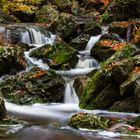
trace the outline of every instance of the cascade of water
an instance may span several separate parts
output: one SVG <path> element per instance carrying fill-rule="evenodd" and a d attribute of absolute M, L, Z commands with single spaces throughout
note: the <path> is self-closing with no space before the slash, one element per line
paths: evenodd
<path fill-rule="evenodd" d="M 86 50 L 90 51 L 92 47 L 96 44 L 99 39 L 100 39 L 101 35 L 96 35 L 98 36 L 91 36 L 91 37 L 86 47 Z"/>
<path fill-rule="evenodd" d="M 76 66 L 76 68 L 89 68 L 98 67 L 99 65 L 98 61 L 96 59 L 89 57 L 88 57 L 85 55 L 79 55 L 79 60 Z"/>
<path fill-rule="evenodd" d="M 21 33 L 21 42 L 23 42 L 30 45 L 34 46 L 38 46 L 36 45 L 41 46 L 46 44 L 50 44 L 53 42 L 50 40 L 51 36 L 50 38 L 44 34 L 38 29 L 37 29 L 30 27 L 31 28 L 28 27 L 26 31 L 22 32 Z M 51 35 L 50 33 L 49 35 Z M 47 34 L 48 36 L 48 33 Z"/>
<path fill-rule="evenodd" d="M 75 81 L 71 80 L 73 81 L 70 80 L 66 82 L 65 94 L 64 99 L 64 103 L 68 103 L 79 104 L 79 99 L 77 95 L 73 86 L 73 82 Z"/>
<path fill-rule="evenodd" d="M 55 35 L 54 35 L 50 33 L 48 35 L 50 36 L 46 36 L 39 31 L 36 31 L 36 30 L 32 28 L 28 28 L 28 31 L 24 32 L 21 33 L 21 41 L 30 45 L 36 46 L 36 47 L 29 50 L 30 51 L 25 51 L 24 54 L 27 61 L 30 65 L 30 66 L 35 65 L 36 65 L 40 68 L 44 70 L 48 70 L 48 68 L 49 68 L 47 64 L 44 63 L 41 59 L 37 59 L 30 57 L 30 53 L 34 50 L 39 48 L 40 47 L 41 47 L 46 44 L 51 44 L 51 45 L 53 44 L 55 39 Z"/>

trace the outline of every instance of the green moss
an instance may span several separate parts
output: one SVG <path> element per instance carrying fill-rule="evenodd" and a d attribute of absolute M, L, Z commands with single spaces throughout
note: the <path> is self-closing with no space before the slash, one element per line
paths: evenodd
<path fill-rule="evenodd" d="M 88 82 L 84 91 L 83 92 L 83 93 L 80 99 L 80 107 L 82 108 L 91 109 L 96 108 L 95 102 L 94 98 L 95 100 L 96 98 L 99 94 L 102 89 L 109 83 L 112 81 L 112 73 L 109 71 L 104 70 L 106 69 L 102 70 L 104 69 L 99 69 L 96 73 L 91 76 L 91 78 L 89 78 Z"/>
<path fill-rule="evenodd" d="M 122 59 L 126 59 L 130 58 L 136 54 L 138 51 L 139 53 L 139 49 L 136 45 L 128 44 L 129 45 L 122 48 L 119 50 L 105 61 L 104 62 L 103 64 L 102 62 L 102 67 L 105 66 L 110 63 L 114 61 L 114 62 Z"/>
<path fill-rule="evenodd" d="M 69 125 L 75 128 L 80 128 L 95 129 L 107 129 L 109 127 L 110 123 L 109 119 L 102 117 L 92 114 L 88 113 L 78 113 L 74 115 L 70 118 L 69 123 Z"/>
<path fill-rule="evenodd" d="M 77 51 L 75 49 L 64 43 L 58 43 L 56 44 L 55 44 L 51 46 L 52 45 L 47 45 L 38 49 L 34 50 L 30 55 L 33 57 L 37 57 L 36 58 L 44 60 L 44 62 L 48 62 L 47 63 L 51 68 L 56 69 L 63 68 L 61 67 L 65 64 L 68 64 L 70 68 L 71 67 L 75 67 L 76 64 L 78 59 L 77 54 L 76 56 Z"/>

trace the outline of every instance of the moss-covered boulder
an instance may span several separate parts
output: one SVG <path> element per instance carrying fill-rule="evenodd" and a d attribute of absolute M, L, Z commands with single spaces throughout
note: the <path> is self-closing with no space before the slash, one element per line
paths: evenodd
<path fill-rule="evenodd" d="M 99 22 L 97 21 L 95 21 L 91 19 L 92 20 L 90 20 L 84 25 L 83 29 L 84 33 L 86 33 L 92 35 L 96 35 L 101 34 L 102 30 Z"/>
<path fill-rule="evenodd" d="M 26 66 L 26 62 L 24 56 L 24 52 L 23 50 L 20 46 L 16 45 L 13 46 L 11 45 L 6 46 L 2 45 L 0 47 L 0 75 L 7 74 L 13 74 L 20 71 L 21 70 L 25 69 Z"/>
<path fill-rule="evenodd" d="M 112 22 L 109 28 L 109 33 L 113 33 L 118 35 L 123 38 L 126 38 L 127 30 L 129 23 L 128 21 L 114 21 L 116 22 Z"/>
<path fill-rule="evenodd" d="M 41 59 L 45 62 L 47 62 L 47 64 L 51 67 L 49 68 L 57 69 L 61 69 L 66 65 L 68 65 L 69 69 L 70 68 L 76 67 L 75 66 L 78 60 L 78 56 L 76 55 L 77 51 L 75 49 L 64 43 L 57 43 L 55 44 L 51 46 L 52 45 L 47 45 L 38 49 L 37 49 L 32 52 L 31 52 L 30 56 L 33 57 L 40 59 Z"/>
<path fill-rule="evenodd" d="M 56 34 L 60 35 L 60 37 L 62 37 L 65 41 L 69 42 L 72 38 L 76 37 L 78 28 L 79 28 L 77 23 L 74 21 L 73 22 L 72 16 L 71 14 L 63 13 L 61 13 L 59 19 L 56 29 Z"/>
<path fill-rule="evenodd" d="M 83 34 L 71 40 L 70 45 L 71 46 L 77 50 L 81 51 L 79 50 L 85 50 L 87 44 L 90 38 L 90 35 L 88 34 Z"/>
<path fill-rule="evenodd" d="M 60 102 L 64 101 L 63 100 L 64 94 L 64 88 L 65 88 L 64 84 L 64 80 L 52 70 L 44 71 L 41 70 L 37 68 L 33 68 L 28 72 L 23 73 L 16 76 L 12 76 L 0 84 L 0 91 L 7 100 L 14 103 L 19 104 L 31 104 L 39 102 L 40 103 Z M 57 89 L 57 93 L 56 91 Z"/>
<path fill-rule="evenodd" d="M 72 2 L 72 0 L 50 0 L 52 4 L 56 5 L 60 10 L 62 12 L 68 12 L 68 14 L 71 10 Z"/>
<path fill-rule="evenodd" d="M 138 18 L 140 14 L 140 9 L 139 11 L 140 3 L 140 2 L 136 0 L 112 0 L 106 10 L 106 12 L 108 16 L 108 21 L 118 21 L 127 20 L 133 18 Z M 131 11 L 130 9 L 135 9 Z"/>
<path fill-rule="evenodd" d="M 119 101 L 125 104 L 123 109 L 123 107 L 118 110 L 122 111 L 129 110 L 130 112 L 133 111 L 137 112 L 139 110 L 138 109 L 132 107 L 136 106 L 136 101 L 134 93 L 134 88 L 130 87 L 132 86 L 126 86 L 129 85 L 124 83 L 132 82 L 129 79 L 129 75 L 134 75 L 135 68 L 139 63 L 138 58 L 139 58 L 137 54 L 139 51 L 139 47 L 134 45 L 129 44 L 129 45 L 124 47 L 120 49 L 113 55 L 103 63 L 102 64 L 100 69 L 95 73 L 89 77 L 89 79 L 80 99 L 80 106 L 81 108 L 94 109 L 108 109 L 112 107 L 115 102 Z M 129 108 L 131 109 L 124 108 L 130 103 L 135 103 L 135 106 L 131 107 L 134 109 Z M 135 82 L 136 82 L 137 78 L 132 78 L 133 86 Z M 116 112 L 117 110 L 117 104 L 116 106 Z M 130 99 L 128 101 L 127 98 L 128 98 Z M 129 98 L 129 97 L 131 97 L 133 98 Z M 126 102 L 129 101 L 129 103 Z M 115 111 L 115 109 L 112 110 Z"/>
<path fill-rule="evenodd" d="M 57 21 L 58 21 L 59 17 L 59 11 L 58 11 L 56 6 L 49 4 L 48 5 L 44 5 L 41 9 L 36 12 L 36 20 L 37 22 L 48 23 L 53 23 Z"/>
<path fill-rule="evenodd" d="M 115 102 L 111 107 L 110 109 L 109 107 L 109 111 L 124 112 L 139 112 L 137 110 L 135 98 L 132 96 L 127 98 L 126 99 Z"/>
<path fill-rule="evenodd" d="M 89 76 L 81 76 L 83 77 L 79 77 L 74 80 L 74 84 L 73 85 L 77 95 L 79 96 L 77 97 L 81 97 L 81 96 L 86 85 L 86 84 L 88 77 Z"/>
<path fill-rule="evenodd" d="M 100 61 L 104 61 L 105 60 L 111 56 L 119 49 L 128 45 L 127 43 L 114 40 L 108 39 L 101 39 L 93 46 L 95 47 L 92 47 L 90 54 L 92 56 L 98 60 Z"/>
<path fill-rule="evenodd" d="M 75 128 L 80 128 L 95 129 L 107 129 L 110 125 L 110 120 L 104 117 L 100 117 L 100 116 L 88 113 L 77 113 L 73 115 L 69 120 L 69 125 Z"/>

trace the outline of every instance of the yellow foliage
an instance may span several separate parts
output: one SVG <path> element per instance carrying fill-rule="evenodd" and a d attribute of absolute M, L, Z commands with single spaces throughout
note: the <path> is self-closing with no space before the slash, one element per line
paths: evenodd
<path fill-rule="evenodd" d="M 28 12 L 33 12 L 38 9 L 38 7 L 42 2 L 42 0 L 2 0 L 3 7 L 3 11 L 8 12 L 13 12 L 21 10 L 21 11 Z"/>

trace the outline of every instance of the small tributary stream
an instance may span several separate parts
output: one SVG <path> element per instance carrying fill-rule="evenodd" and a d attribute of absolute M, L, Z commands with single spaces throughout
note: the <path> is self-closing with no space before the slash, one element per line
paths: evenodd
<path fill-rule="evenodd" d="M 67 121 L 73 113 L 78 112 L 87 112 L 97 114 L 99 114 L 103 116 L 107 116 L 121 118 L 134 117 L 138 114 L 126 113 L 121 113 L 109 112 L 101 110 L 84 110 L 80 109 L 78 105 L 79 101 L 78 97 L 73 86 L 73 84 L 75 77 L 85 75 L 89 73 L 94 69 L 98 69 L 99 65 L 97 61 L 89 56 L 90 48 L 100 39 L 101 35 L 92 36 L 89 41 L 87 45 L 86 50 L 80 51 L 78 55 L 79 60 L 75 68 L 67 71 L 56 71 L 56 73 L 60 75 L 64 78 L 65 82 L 65 92 L 64 103 L 59 103 L 41 104 L 37 103 L 29 106 L 24 105 L 24 106 L 17 105 L 9 102 L 5 101 L 6 108 L 8 113 L 28 122 L 30 124 L 25 127 L 21 125 L 1 126 L 2 127 L 7 127 L 7 130 L 5 140 L 97 140 L 105 139 L 109 140 L 122 139 L 128 138 L 128 136 L 123 136 L 118 133 L 114 133 L 110 131 L 105 131 L 97 130 L 93 131 L 84 129 L 76 130 L 72 128 L 67 125 Z M 37 28 L 27 27 L 26 31 L 21 31 L 21 41 L 35 47 L 30 49 L 29 51 L 25 51 L 25 57 L 28 62 L 29 66 L 27 70 L 31 68 L 34 64 L 35 65 L 44 70 L 48 70 L 49 68 L 47 64 L 43 63 L 43 61 L 30 57 L 30 53 L 37 48 L 41 47 L 45 44 L 53 44 L 55 40 L 55 36 L 50 33 L 45 34 L 41 33 Z M 6 36 L 5 41 L 9 36 L 9 30 L 5 31 L 1 26 L 0 31 L 1 32 L 6 32 Z"/>

